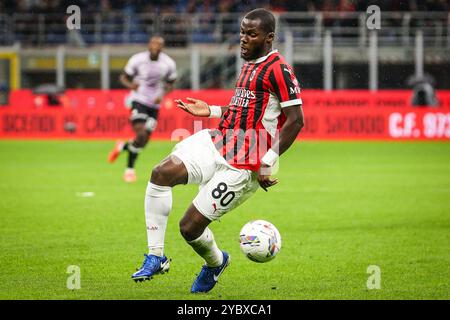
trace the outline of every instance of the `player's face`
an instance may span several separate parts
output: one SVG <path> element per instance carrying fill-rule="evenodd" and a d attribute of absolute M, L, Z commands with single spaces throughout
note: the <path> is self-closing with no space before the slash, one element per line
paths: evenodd
<path fill-rule="evenodd" d="M 265 55 L 268 47 L 270 49 L 273 38 L 273 33 L 267 33 L 260 28 L 261 21 L 260 19 L 252 20 L 245 18 L 241 21 L 240 34 L 241 57 L 245 60 L 253 60 Z"/>
<path fill-rule="evenodd" d="M 163 38 L 159 37 L 152 37 L 149 42 L 148 45 L 148 49 L 152 58 L 153 59 L 157 59 L 164 46 L 164 42 Z"/>

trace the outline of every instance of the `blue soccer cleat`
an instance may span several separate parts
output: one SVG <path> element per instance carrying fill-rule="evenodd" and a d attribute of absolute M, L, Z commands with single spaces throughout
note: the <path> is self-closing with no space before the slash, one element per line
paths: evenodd
<path fill-rule="evenodd" d="M 136 282 L 141 282 L 146 280 L 150 280 L 153 276 L 159 274 L 163 274 L 169 271 L 170 263 L 169 259 L 165 256 L 160 257 L 155 255 L 149 254 L 151 255 L 144 254 L 145 258 L 143 264 L 140 269 L 130 277 Z"/>
<path fill-rule="evenodd" d="M 203 266 L 201 271 L 194 282 L 191 289 L 191 293 L 198 293 L 202 292 L 206 293 L 213 289 L 213 288 L 217 282 L 219 277 L 225 269 L 230 263 L 231 259 L 227 252 L 222 251 L 223 255 L 223 262 L 221 266 L 217 267 L 209 267 L 205 265 Z"/>

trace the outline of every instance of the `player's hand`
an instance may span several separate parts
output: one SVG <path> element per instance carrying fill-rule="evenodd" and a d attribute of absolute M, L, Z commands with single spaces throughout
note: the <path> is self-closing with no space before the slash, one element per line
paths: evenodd
<path fill-rule="evenodd" d="M 157 97 L 154 101 L 154 104 L 160 104 L 162 100 L 162 97 L 161 96 Z"/>
<path fill-rule="evenodd" d="M 131 85 L 130 89 L 133 90 L 135 90 L 136 91 L 139 87 L 140 86 L 139 83 L 135 82 L 132 82 Z"/>
<path fill-rule="evenodd" d="M 261 187 L 267 192 L 269 187 L 271 187 L 278 183 L 278 179 L 271 179 L 271 167 L 265 163 L 261 163 L 260 170 L 259 168 L 258 175 L 258 182 Z"/>
<path fill-rule="evenodd" d="M 211 112 L 209 107 L 207 103 L 201 100 L 191 98 L 187 98 L 188 103 L 183 102 L 180 98 L 174 101 L 177 103 L 177 107 L 178 107 L 187 112 L 195 116 L 204 117 L 209 117 Z"/>

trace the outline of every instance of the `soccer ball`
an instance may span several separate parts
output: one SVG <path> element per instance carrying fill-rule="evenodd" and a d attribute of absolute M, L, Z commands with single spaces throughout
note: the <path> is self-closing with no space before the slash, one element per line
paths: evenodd
<path fill-rule="evenodd" d="M 279 232 L 273 224 L 264 220 L 253 220 L 244 225 L 240 232 L 240 247 L 242 252 L 252 261 L 261 263 L 269 261 L 274 258 L 281 248 L 281 237 Z"/>

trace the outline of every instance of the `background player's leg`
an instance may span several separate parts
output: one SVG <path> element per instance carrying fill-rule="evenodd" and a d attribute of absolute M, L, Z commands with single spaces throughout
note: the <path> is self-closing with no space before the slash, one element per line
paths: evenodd
<path fill-rule="evenodd" d="M 125 171 L 124 178 L 125 182 L 133 182 L 137 180 L 136 174 L 134 169 L 135 163 L 139 154 L 147 143 L 149 136 L 149 132 L 146 130 L 144 121 L 135 121 L 133 124 L 133 130 L 135 133 L 135 138 L 129 141 L 125 144 L 124 149 L 128 151 L 128 156 L 127 167 Z"/>
<path fill-rule="evenodd" d="M 223 254 L 216 244 L 212 231 L 207 227 L 211 221 L 201 214 L 195 206 L 191 204 L 180 222 L 180 232 L 189 245 L 203 258 L 209 267 L 217 267 L 223 264 Z"/>
<path fill-rule="evenodd" d="M 145 210 L 149 253 L 159 256 L 163 255 L 165 232 L 169 215 L 172 207 L 172 187 L 178 184 L 183 184 L 187 183 L 188 175 L 187 171 L 183 163 L 174 156 L 169 156 L 153 169 L 150 182 L 148 184 L 145 199 Z"/>
<path fill-rule="evenodd" d="M 144 121 L 137 121 L 133 123 L 133 130 L 135 133 L 135 138 L 127 143 L 124 148 L 128 151 L 128 160 L 127 167 L 133 170 L 137 158 L 139 153 L 142 149 L 147 143 L 149 136 L 149 132 L 146 130 Z"/>

